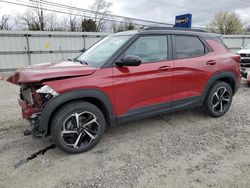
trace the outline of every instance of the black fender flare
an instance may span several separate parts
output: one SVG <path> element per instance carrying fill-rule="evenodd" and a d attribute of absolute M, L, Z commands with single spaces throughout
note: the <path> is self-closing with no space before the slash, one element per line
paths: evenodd
<path fill-rule="evenodd" d="M 208 91 L 214 83 L 218 80 L 225 78 L 229 78 L 234 80 L 235 88 L 236 91 L 237 87 L 236 89 L 237 85 L 236 81 L 237 79 L 237 78 L 235 73 L 230 71 L 226 71 L 224 72 L 220 72 L 213 75 L 208 81 L 203 93 L 204 93 L 203 96 L 202 102 L 204 102 L 205 99 Z"/>
<path fill-rule="evenodd" d="M 110 124 L 111 126 L 115 124 L 116 124 L 116 118 L 111 100 L 109 98 L 105 93 L 97 89 L 82 89 L 80 90 L 72 91 L 60 94 L 61 95 L 57 96 L 49 101 L 44 107 L 41 112 L 41 113 L 38 124 L 38 131 L 47 135 L 50 121 L 51 119 L 52 114 L 54 113 L 57 108 L 66 103 L 75 100 L 80 100 L 84 98 L 93 98 L 98 100 L 103 103 L 108 113 Z"/>

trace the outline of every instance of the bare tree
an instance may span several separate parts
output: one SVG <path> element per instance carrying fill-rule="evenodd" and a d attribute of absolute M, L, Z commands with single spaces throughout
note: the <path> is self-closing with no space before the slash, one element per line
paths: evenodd
<path fill-rule="evenodd" d="M 72 13 L 72 0 L 70 0 L 70 6 L 69 13 L 69 17 L 65 17 L 63 21 L 62 26 L 63 30 L 68 31 L 79 31 L 80 29 L 80 25 L 79 21 L 76 16 L 73 16 Z"/>
<path fill-rule="evenodd" d="M 51 14 L 46 15 L 45 19 L 45 23 L 46 27 L 45 30 L 54 31 L 63 31 L 63 28 L 61 26 L 60 22 L 59 22 L 55 13 L 51 13 Z"/>
<path fill-rule="evenodd" d="M 46 27 L 45 20 L 44 12 L 42 6 L 41 2 L 40 2 L 37 0 L 33 0 L 34 4 L 35 4 L 36 8 L 31 8 L 27 10 L 24 14 L 18 16 L 18 20 L 16 21 L 20 22 L 17 24 L 23 25 L 23 27 L 29 30 L 39 30 L 44 31 Z"/>
<path fill-rule="evenodd" d="M 79 20 L 78 21 L 77 17 L 70 17 L 72 18 L 65 17 L 62 24 L 62 27 L 64 31 L 77 31 L 81 30 L 78 28 L 80 27 Z"/>
<path fill-rule="evenodd" d="M 18 25 L 17 27 L 21 28 L 19 29 L 35 30 L 41 30 L 39 25 L 38 20 L 35 13 L 33 9 L 29 9 L 21 15 L 18 15 L 18 16 L 16 20 L 16 25 Z"/>
<path fill-rule="evenodd" d="M 10 17 L 11 16 L 6 15 L 2 15 L 0 22 L 0 30 L 11 30 L 12 29 L 12 25 L 11 27 L 9 23 Z"/>
<path fill-rule="evenodd" d="M 221 12 L 217 13 L 212 21 L 207 27 L 207 29 L 211 32 L 222 34 L 244 34 L 246 31 L 244 27 L 243 28 L 243 24 L 241 21 L 239 14 L 235 12 L 225 11 L 219 11 Z"/>
<path fill-rule="evenodd" d="M 105 0 L 95 0 L 94 4 L 91 7 L 91 9 L 95 11 L 95 13 L 94 20 L 97 26 L 97 31 L 102 31 L 104 28 L 105 24 L 104 19 L 106 14 L 110 13 L 110 9 L 112 5 L 112 3 Z"/>

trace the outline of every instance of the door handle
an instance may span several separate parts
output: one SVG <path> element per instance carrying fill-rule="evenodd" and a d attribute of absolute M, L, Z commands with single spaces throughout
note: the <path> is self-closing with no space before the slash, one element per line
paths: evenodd
<path fill-rule="evenodd" d="M 207 65 L 215 65 L 217 62 L 215 60 L 211 60 L 207 62 Z"/>
<path fill-rule="evenodd" d="M 159 68 L 159 71 L 167 71 L 171 70 L 172 67 L 168 66 L 163 66 Z"/>

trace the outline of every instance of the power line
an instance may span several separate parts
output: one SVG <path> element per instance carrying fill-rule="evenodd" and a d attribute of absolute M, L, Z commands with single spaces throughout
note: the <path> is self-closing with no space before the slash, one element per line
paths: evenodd
<path fill-rule="evenodd" d="M 68 9 L 82 12 L 96 14 L 103 15 L 103 12 L 99 12 L 92 10 L 86 9 L 75 7 L 73 7 L 63 4 L 56 3 L 45 0 L 28 0 L 37 3 L 38 1 L 43 4 L 50 5 L 58 7 L 62 7 Z M 117 15 L 106 13 L 105 12 L 105 17 L 112 18 L 121 18 L 127 20 L 135 21 L 144 22 L 152 24 L 162 25 L 167 26 L 174 26 L 174 24 L 172 24 L 160 22 L 153 21 L 142 19 L 128 17 Z M 204 27 L 193 27 L 196 28 L 204 29 Z M 148 25 L 143 24 L 146 26 Z"/>
<path fill-rule="evenodd" d="M 92 19 L 95 19 L 93 18 L 95 17 L 84 14 L 81 14 L 71 13 L 63 11 L 53 9 L 45 7 L 43 7 L 43 10 L 64 14 L 66 14 L 71 15 L 69 14 L 76 16 L 84 17 Z M 16 5 L 23 6 L 31 8 L 37 8 L 37 6 L 30 5 L 21 3 L 13 2 L 2 0 L 0 0 L 0 2 Z M 100 19 L 111 22 L 124 23 L 129 24 L 132 22 L 120 21 L 114 19 L 104 18 L 98 18 L 96 19 Z M 151 26 L 151 25 L 140 23 L 132 23 L 139 26 Z M 162 23 L 161 25 L 163 25 Z M 167 25 L 166 23 L 165 25 Z"/>
<path fill-rule="evenodd" d="M 62 14 L 74 15 L 75 16 L 84 17 L 92 19 L 96 19 L 95 18 L 94 16 L 88 15 L 89 14 L 97 13 L 98 14 L 102 14 L 104 13 L 94 11 L 92 10 L 85 9 L 74 7 L 71 8 L 73 9 L 68 9 L 71 7 L 70 6 L 62 4 L 52 2 L 44 0 L 45 1 L 39 0 L 28 0 L 34 3 L 38 3 L 43 4 L 43 10 L 54 12 Z M 134 20 L 133 24 L 140 26 L 152 26 L 152 24 L 154 24 L 160 26 L 164 25 L 165 26 L 173 26 L 173 24 L 164 23 L 134 18 L 116 15 L 110 14 L 105 14 L 105 18 L 96 18 L 98 20 L 102 19 L 103 20 L 110 22 L 122 23 L 129 24 Z M 11 4 L 28 7 L 31 8 L 37 8 L 37 6 L 29 4 L 27 4 L 28 2 L 20 0 L 16 0 L 23 3 L 14 2 L 12 1 L 0 0 L 0 2 Z M 118 20 L 113 18 L 114 17 L 115 17 L 119 19 L 122 19 L 120 18 L 131 20 L 131 21 Z M 73 10 L 79 12 L 77 13 L 73 13 L 69 10 Z M 192 27 L 195 28 L 204 29 L 204 27 Z M 148 24 L 143 23 L 141 22 L 145 22 Z"/>
<path fill-rule="evenodd" d="M 49 5 L 53 7 L 57 7 L 64 8 L 77 11 L 88 13 L 92 14 L 103 15 L 103 12 L 99 12 L 92 10 L 86 9 L 75 7 L 70 6 L 63 4 L 56 3 L 44 0 L 28 0 L 34 2 L 40 1 L 38 2 L 45 5 Z M 105 13 L 105 17 L 118 18 L 128 20 L 130 20 L 142 22 L 153 24 L 165 25 L 169 26 L 173 26 L 173 24 L 166 23 L 153 21 L 149 20 L 135 18 L 123 16 L 111 14 L 109 13 Z"/>
<path fill-rule="evenodd" d="M 229 2 L 236 4 L 246 5 L 250 5 L 250 2 L 249 1 L 237 0 L 237 2 L 235 2 L 232 0 Z M 218 1 L 223 1 L 228 3 L 228 1 L 226 0 L 220 0 Z"/>
<path fill-rule="evenodd" d="M 192 10 L 195 10 L 203 13 L 214 14 L 212 13 L 210 12 L 212 11 L 209 11 L 202 9 L 191 7 L 184 5 L 179 5 L 171 3 L 165 2 L 164 0 L 164 2 L 156 0 L 153 1 L 161 4 L 164 4 L 170 6 L 184 8 Z"/>

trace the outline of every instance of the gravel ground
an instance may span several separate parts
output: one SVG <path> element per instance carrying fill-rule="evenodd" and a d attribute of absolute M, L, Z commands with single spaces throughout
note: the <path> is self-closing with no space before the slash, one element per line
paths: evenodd
<path fill-rule="evenodd" d="M 23 136 L 22 132 L 29 123 L 21 119 L 21 113 L 17 103 L 18 87 L 1 80 L 0 81 L 0 178 L 0 187 L 39 187 L 84 187 L 88 188 L 95 187 L 146 187 L 182 187 L 250 187 L 250 88 L 243 82 L 239 91 L 235 96 L 229 112 L 218 120 L 206 116 L 198 110 L 183 111 L 138 121 L 108 129 L 101 141 L 95 148 L 86 153 L 75 155 L 65 154 L 56 148 L 48 151 L 44 154 L 15 169 L 14 165 L 31 154 L 51 144 L 51 139 L 37 140 Z"/>

